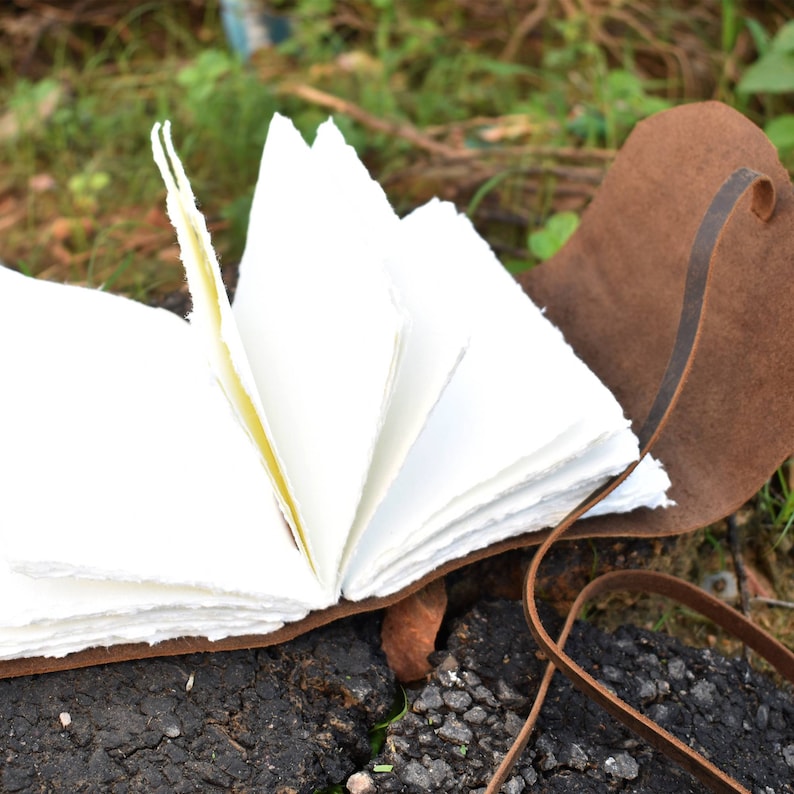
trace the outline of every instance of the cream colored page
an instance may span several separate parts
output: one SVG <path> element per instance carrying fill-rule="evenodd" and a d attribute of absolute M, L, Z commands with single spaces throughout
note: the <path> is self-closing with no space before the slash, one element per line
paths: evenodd
<path fill-rule="evenodd" d="M 331 123 L 323 124 L 310 148 L 288 120 L 276 115 L 271 123 L 252 207 L 248 236 L 234 302 L 234 312 L 279 456 L 288 471 L 322 581 L 337 582 L 341 555 L 361 497 L 397 375 L 407 319 L 397 304 L 399 299 L 385 273 L 384 261 L 399 223 L 380 192 L 362 181 L 361 167 Z"/>
<path fill-rule="evenodd" d="M 198 210 L 189 182 L 171 141 L 170 125 L 167 121 L 161 131 L 160 124 L 154 126 L 151 136 L 153 155 L 167 189 L 166 202 L 169 216 L 175 228 L 193 304 L 190 321 L 203 342 L 206 356 L 223 391 L 260 455 L 276 496 L 296 542 L 313 565 L 311 551 L 308 547 L 300 510 L 293 497 L 291 487 L 283 465 L 272 445 L 272 436 L 231 310 L 204 218 Z"/>
<path fill-rule="evenodd" d="M 140 604 L 149 604 L 161 585 L 194 588 L 269 606 L 272 620 L 289 619 L 334 600 L 335 594 L 322 591 L 284 526 L 258 455 L 215 381 L 192 328 L 174 315 L 105 293 L 32 280 L 0 267 L 0 370 L 5 378 L 0 403 L 0 564 L 38 577 L 90 577 L 110 584 L 119 581 L 140 584 L 122 613 L 133 614 Z M 87 602 L 72 603 L 55 587 L 29 585 L 29 600 L 14 599 L 14 583 L 6 580 L 2 611 L 29 615 L 31 622 L 63 609 L 79 617 Z M 191 624 L 178 619 L 158 628 L 179 637 Z M 88 606 L 99 613 L 107 611 L 104 599 Z"/>

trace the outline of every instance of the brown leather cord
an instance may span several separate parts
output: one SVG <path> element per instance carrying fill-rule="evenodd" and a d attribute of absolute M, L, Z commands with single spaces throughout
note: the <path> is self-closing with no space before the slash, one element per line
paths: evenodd
<path fill-rule="evenodd" d="M 487 788 L 487 794 L 497 794 L 529 740 L 556 668 L 560 669 L 577 687 L 609 712 L 716 792 L 748 792 L 745 788 L 686 745 L 611 693 L 564 653 L 563 648 L 576 617 L 587 600 L 599 594 L 621 589 L 644 592 L 656 592 L 675 599 L 700 612 L 742 639 L 794 683 L 794 654 L 731 608 L 694 586 L 671 577 L 646 571 L 612 572 L 591 582 L 576 599 L 557 642 L 545 630 L 538 612 L 535 593 L 538 570 L 547 551 L 583 514 L 626 479 L 635 467 L 635 463 L 598 490 L 567 516 L 543 542 L 536 553 L 527 573 L 524 596 L 526 618 L 534 637 L 550 659 L 528 719 Z M 641 458 L 647 454 L 662 431 L 685 385 L 699 340 L 715 258 L 723 232 L 747 191 L 753 190 L 751 210 L 764 223 L 771 218 L 775 205 L 775 190 L 770 178 L 748 168 L 738 168 L 719 188 L 701 221 L 690 252 L 682 308 L 673 350 L 648 416 L 639 433 Z"/>

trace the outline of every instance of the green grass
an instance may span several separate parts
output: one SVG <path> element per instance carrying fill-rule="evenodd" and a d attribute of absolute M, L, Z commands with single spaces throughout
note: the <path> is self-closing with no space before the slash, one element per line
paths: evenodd
<path fill-rule="evenodd" d="M 172 287 L 180 280 L 176 263 L 147 262 L 120 232 L 138 222 L 140 236 L 148 229 L 147 213 L 158 205 L 163 193 L 150 158 L 148 136 L 153 121 L 171 118 L 178 148 L 213 229 L 222 260 L 234 262 L 241 252 L 258 159 L 270 115 L 276 110 L 290 114 L 307 137 L 332 108 L 300 96 L 295 86 L 308 85 L 355 106 L 361 115 L 337 114 L 338 124 L 403 211 L 439 192 L 470 208 L 476 223 L 516 271 L 554 252 L 545 241 L 534 255 L 528 241 L 545 228 L 545 219 L 561 211 L 579 213 L 592 195 L 591 183 L 582 183 L 588 152 L 597 155 L 619 147 L 637 121 L 675 102 L 699 99 L 721 91 L 748 109 L 785 111 L 785 98 L 753 97 L 725 77 L 725 64 L 737 46 L 763 34 L 774 44 L 775 18 L 747 19 L 741 2 L 706 3 L 700 15 L 687 14 L 684 3 L 658 2 L 656 17 L 648 17 L 643 6 L 594 4 L 591 15 L 552 4 L 546 17 L 532 21 L 529 3 L 506 4 L 498 10 L 480 2 L 349 2 L 342 9 L 326 0 L 277 1 L 275 9 L 293 18 L 294 35 L 278 49 L 260 53 L 246 66 L 226 50 L 216 1 L 203 4 L 140 3 L 112 22 L 55 26 L 29 45 L 28 76 L 21 78 L 10 49 L 0 56 L 0 102 L 19 133 L 0 135 L 0 189 L 24 205 L 23 219 L 6 230 L 0 255 L 22 262 L 31 272 L 84 281 L 90 265 L 92 279 L 138 295 Z M 418 145 L 399 130 L 416 129 L 432 144 L 478 155 L 473 169 Z M 51 221 L 64 218 L 73 225 L 54 271 Z M 689 63 L 679 62 L 670 53 L 693 36 L 700 43 Z M 30 178 L 46 174 L 58 189 L 30 191 Z M 554 150 L 579 152 L 580 161 L 562 163 Z M 492 220 L 496 207 L 514 216 L 510 224 Z M 699 85 L 686 78 L 697 66 L 704 75 Z M 559 191 L 579 196 L 560 207 Z M 99 227 L 116 229 L 119 234 L 101 234 Z M 377 129 L 372 119 L 392 126 Z"/>

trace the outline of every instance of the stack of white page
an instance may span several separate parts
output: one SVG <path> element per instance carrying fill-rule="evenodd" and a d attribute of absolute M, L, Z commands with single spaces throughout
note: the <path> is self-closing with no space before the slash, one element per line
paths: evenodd
<path fill-rule="evenodd" d="M 448 203 L 432 201 L 401 220 L 331 121 L 323 124 L 310 148 L 287 119 L 275 116 L 265 146 L 234 306 L 228 302 L 203 220 L 166 129 L 153 131 L 154 152 L 168 189 L 168 210 L 177 231 L 194 306 L 190 321 L 101 291 L 36 281 L 0 266 L 0 537 L 0 659 L 60 655 L 90 647 L 186 636 L 221 637 L 266 633 L 344 598 L 355 600 L 397 592 L 444 563 L 508 537 L 553 525 L 603 482 L 638 458 L 638 444 L 619 405 L 505 271 L 469 222 Z M 626 483 L 598 506 L 600 513 L 666 505 L 669 480 L 659 464 L 646 458 Z"/>

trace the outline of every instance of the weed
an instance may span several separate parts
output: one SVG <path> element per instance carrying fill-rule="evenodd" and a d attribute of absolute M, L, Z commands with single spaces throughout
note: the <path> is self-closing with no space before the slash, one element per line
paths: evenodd
<path fill-rule="evenodd" d="M 376 724 L 370 731 L 370 740 L 371 756 L 373 758 L 379 754 L 384 744 L 388 727 L 392 724 L 400 720 L 408 712 L 408 699 L 407 694 L 404 688 L 400 686 L 389 714 L 384 720 Z"/>
<path fill-rule="evenodd" d="M 528 247 L 532 254 L 540 261 L 545 261 L 558 252 L 579 226 L 579 216 L 572 212 L 560 212 L 553 215 L 548 219 L 544 227 L 530 232 L 528 239 Z"/>
<path fill-rule="evenodd" d="M 759 23 L 752 24 L 748 21 L 759 55 L 758 59 L 748 66 L 737 86 L 738 95 L 757 95 L 764 106 L 767 118 L 764 129 L 769 138 L 777 147 L 783 160 L 794 166 L 794 113 L 782 111 L 784 106 L 779 95 L 794 94 L 794 21 L 786 22 L 771 39 Z"/>
<path fill-rule="evenodd" d="M 789 463 L 778 469 L 772 479 L 764 485 L 758 495 L 758 505 L 763 515 L 770 519 L 773 527 L 779 534 L 773 547 L 777 547 L 788 534 L 794 522 L 794 490 L 789 482 L 788 471 Z"/>

